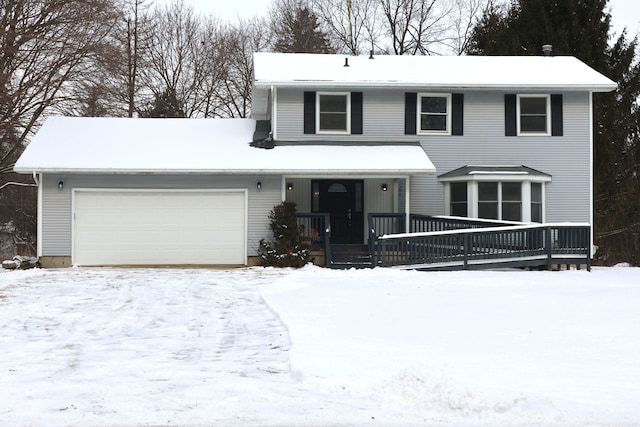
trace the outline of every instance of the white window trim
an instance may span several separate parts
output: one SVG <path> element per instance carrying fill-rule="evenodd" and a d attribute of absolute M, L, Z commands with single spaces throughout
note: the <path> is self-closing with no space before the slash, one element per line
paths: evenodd
<path fill-rule="evenodd" d="M 451 135 L 452 121 L 452 98 L 451 94 L 441 93 L 419 93 L 417 97 L 417 133 L 420 135 Z M 430 130 L 421 130 L 421 118 L 422 114 L 421 107 L 421 99 L 424 97 L 445 97 L 447 100 L 446 126 L 446 130 L 442 131 Z"/>
<path fill-rule="evenodd" d="M 462 177 L 445 181 L 445 215 L 451 215 L 451 191 L 450 182 L 467 182 L 467 217 L 471 219 L 479 219 L 478 212 L 479 195 L 478 186 L 478 182 L 498 182 L 498 216 L 500 221 L 502 214 L 502 182 L 521 182 L 521 222 L 527 223 L 531 223 L 531 183 L 542 183 L 542 223 L 546 222 L 546 187 L 545 183 L 551 181 L 551 178 L 541 177 L 526 177 L 520 176 L 516 177 L 505 175 L 500 176 L 496 175 L 483 176 L 482 179 Z"/>
<path fill-rule="evenodd" d="M 340 135 L 351 134 L 351 92 L 316 92 L 316 134 L 338 134 Z M 346 130 L 322 130 L 320 127 L 320 97 L 323 95 L 342 96 L 346 96 L 346 111 L 347 115 L 346 120 Z"/>
<path fill-rule="evenodd" d="M 551 136 L 551 99 L 550 94 L 517 94 L 516 111 L 516 127 L 518 136 Z M 522 98 L 546 98 L 546 132 L 521 132 L 521 111 L 520 102 Z"/>

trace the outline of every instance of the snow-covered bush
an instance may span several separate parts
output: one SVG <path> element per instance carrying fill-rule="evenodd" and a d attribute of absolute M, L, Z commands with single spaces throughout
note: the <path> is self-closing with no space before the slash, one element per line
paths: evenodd
<path fill-rule="evenodd" d="M 288 267 L 301 267 L 309 262 L 309 249 L 308 244 L 302 240 L 304 230 L 304 226 L 297 223 L 296 218 L 296 204 L 292 202 L 284 202 L 275 206 L 269 214 L 270 226 L 273 236 L 273 241 L 268 241 L 262 238 L 260 241 L 259 252 L 261 263 L 265 266 Z"/>

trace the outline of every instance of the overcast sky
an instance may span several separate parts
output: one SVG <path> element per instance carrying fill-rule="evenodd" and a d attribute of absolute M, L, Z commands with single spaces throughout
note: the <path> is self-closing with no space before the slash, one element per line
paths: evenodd
<path fill-rule="evenodd" d="M 209 14 L 210 13 L 226 21 L 233 21 L 239 16 L 244 18 L 248 18 L 257 15 L 263 15 L 267 13 L 271 0 L 184 0 L 188 3 L 192 4 L 196 10 Z M 640 0 L 610 0 L 609 5 L 611 9 L 613 24 L 613 29 L 617 37 L 626 25 L 631 37 L 640 32 Z"/>

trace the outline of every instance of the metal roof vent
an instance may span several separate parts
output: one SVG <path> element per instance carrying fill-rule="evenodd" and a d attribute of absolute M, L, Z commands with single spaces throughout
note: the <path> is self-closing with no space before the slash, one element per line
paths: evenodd
<path fill-rule="evenodd" d="M 345 59 L 345 62 L 344 67 L 349 67 L 348 58 L 347 56 Z"/>
<path fill-rule="evenodd" d="M 548 44 L 546 44 L 542 46 L 542 51 L 544 56 L 551 56 L 553 51 L 552 45 Z"/>

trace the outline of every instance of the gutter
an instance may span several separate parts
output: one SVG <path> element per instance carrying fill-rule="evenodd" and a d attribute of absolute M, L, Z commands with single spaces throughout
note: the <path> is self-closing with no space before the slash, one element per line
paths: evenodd
<path fill-rule="evenodd" d="M 454 89 L 479 90 L 493 91 L 497 90 L 506 91 L 523 91 L 527 90 L 544 91 L 561 91 L 565 92 L 576 91 L 610 92 L 618 88 L 617 83 L 590 84 L 562 84 L 540 85 L 522 83 L 520 84 L 499 84 L 495 85 L 467 84 L 430 83 L 422 82 L 378 81 L 362 82 L 364 81 L 298 80 L 296 81 L 272 81 L 254 82 L 254 86 L 258 88 L 267 89 L 272 87 L 287 88 L 349 88 L 353 89 L 362 88 L 373 88 L 394 89 L 398 88 L 422 90 L 429 89 L 449 90 Z"/>

